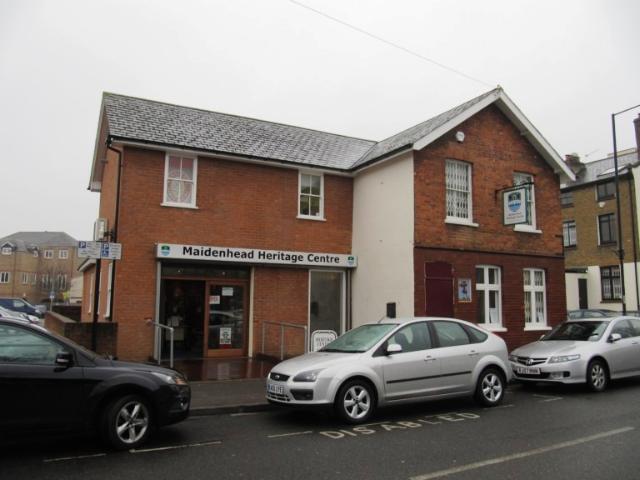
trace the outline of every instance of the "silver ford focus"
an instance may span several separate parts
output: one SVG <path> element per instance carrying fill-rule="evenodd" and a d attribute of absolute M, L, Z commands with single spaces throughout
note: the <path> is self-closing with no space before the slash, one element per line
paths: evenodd
<path fill-rule="evenodd" d="M 640 319 L 633 317 L 598 318 L 569 320 L 557 326 L 540 340 L 515 349 L 509 357 L 515 379 L 524 382 L 586 383 L 593 391 L 599 392 L 604 391 L 611 379 L 640 375 Z"/>
<path fill-rule="evenodd" d="M 281 362 L 272 369 L 267 380 L 267 398 L 269 402 L 288 406 L 332 407 L 344 421 L 355 424 L 367 422 L 378 406 L 460 396 L 473 395 L 484 406 L 497 405 L 503 400 L 506 384 L 511 378 L 506 344 L 500 337 L 480 329 L 474 324 L 456 319 L 428 318 L 386 319 L 374 324 L 366 324 L 349 331 L 317 352 L 310 353 Z"/>

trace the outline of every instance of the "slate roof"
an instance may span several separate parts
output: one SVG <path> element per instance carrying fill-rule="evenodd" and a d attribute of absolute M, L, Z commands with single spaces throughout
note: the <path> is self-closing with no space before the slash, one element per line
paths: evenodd
<path fill-rule="evenodd" d="M 568 183 L 565 188 L 573 187 L 609 178 L 614 176 L 614 172 L 610 170 L 614 169 L 614 159 L 612 155 L 606 158 L 583 164 L 585 169 L 576 175 L 576 181 Z M 638 162 L 639 158 L 637 149 L 623 152 L 618 154 L 618 167 L 619 173 L 627 173 L 627 166 Z"/>
<path fill-rule="evenodd" d="M 119 138 L 228 154 L 317 166 L 335 169 L 346 169 L 360 158 L 374 145 L 373 141 L 339 135 L 276 123 L 119 95 L 105 93 L 104 102 L 110 135 Z"/>
<path fill-rule="evenodd" d="M 52 247 L 77 247 L 78 241 L 64 232 L 17 232 L 6 237 L 0 238 L 0 246 L 10 243 L 18 251 L 26 252 L 35 248 Z"/>

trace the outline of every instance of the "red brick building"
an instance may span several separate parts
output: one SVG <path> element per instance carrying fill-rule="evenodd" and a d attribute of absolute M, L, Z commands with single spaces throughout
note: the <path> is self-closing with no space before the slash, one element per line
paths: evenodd
<path fill-rule="evenodd" d="M 90 296 L 99 293 L 99 320 L 118 322 L 118 357 L 138 360 L 158 356 L 168 341 L 147 323 L 148 318 L 174 328 L 176 353 L 183 357 L 297 354 L 355 325 L 379 319 L 393 303 L 398 315 L 451 315 L 478 322 L 503 334 L 513 348 L 565 318 L 564 269 L 559 191 L 560 176 L 573 177 L 569 169 L 500 88 L 380 142 L 371 141 L 112 94 L 104 95 L 89 188 L 101 194 L 99 217 L 106 219 L 108 239 L 122 244 L 122 260 L 103 263 L 98 293 L 87 287 L 82 320 L 92 320 Z M 529 211 L 524 224 L 504 226 L 502 191 L 520 183 Z M 95 267 L 83 271 L 89 285 Z"/>

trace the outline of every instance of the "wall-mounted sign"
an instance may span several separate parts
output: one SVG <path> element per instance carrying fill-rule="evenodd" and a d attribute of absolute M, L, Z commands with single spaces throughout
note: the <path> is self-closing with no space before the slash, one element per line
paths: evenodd
<path fill-rule="evenodd" d="M 78 241 L 78 257 L 81 258 L 106 259 L 117 260 L 121 259 L 121 243 L 115 243 L 92 241 Z"/>
<path fill-rule="evenodd" d="M 234 288 L 232 287 L 222 287 L 222 293 L 221 291 L 222 296 L 233 296 L 234 292 Z"/>
<path fill-rule="evenodd" d="M 158 258 L 196 260 L 253 264 L 268 264 L 314 266 L 352 268 L 357 267 L 357 257 L 353 255 L 289 251 L 205 246 L 170 244 L 157 244 L 157 250 L 156 254 Z"/>
<path fill-rule="evenodd" d="M 311 351 L 317 351 L 333 341 L 337 338 L 337 333 L 332 330 L 315 330 L 311 335 Z"/>
<path fill-rule="evenodd" d="M 471 279 L 467 278 L 458 278 L 458 303 L 468 303 L 472 301 L 471 286 Z"/>
<path fill-rule="evenodd" d="M 503 191 L 503 205 L 504 225 L 510 225 L 527 223 L 528 219 L 528 188 L 524 186 Z"/>

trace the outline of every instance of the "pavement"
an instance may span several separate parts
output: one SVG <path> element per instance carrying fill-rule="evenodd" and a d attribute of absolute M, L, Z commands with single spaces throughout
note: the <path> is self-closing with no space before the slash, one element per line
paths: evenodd
<path fill-rule="evenodd" d="M 265 396 L 266 388 L 266 378 L 253 378 L 247 379 L 208 381 L 190 381 L 192 391 L 191 414 L 195 416 L 264 411 L 274 408 L 267 401 Z"/>

